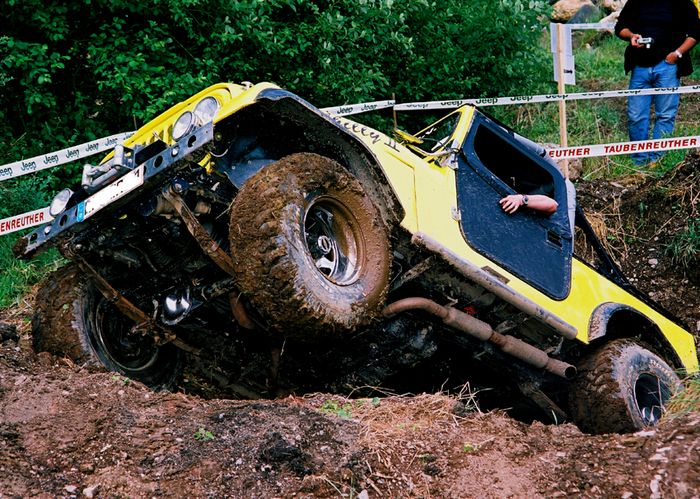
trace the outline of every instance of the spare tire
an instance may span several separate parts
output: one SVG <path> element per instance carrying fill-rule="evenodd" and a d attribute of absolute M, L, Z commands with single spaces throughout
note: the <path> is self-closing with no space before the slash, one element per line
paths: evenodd
<path fill-rule="evenodd" d="M 55 355 L 65 356 L 80 364 L 101 365 L 107 369 L 141 382 L 155 389 L 169 389 L 174 387 L 182 368 L 181 351 L 171 344 L 158 346 L 150 336 L 132 332 L 133 322 L 106 300 L 90 278 L 76 265 L 70 264 L 59 269 L 48 277 L 37 293 L 34 314 L 32 318 L 33 346 L 36 352 L 48 352 Z"/>
<path fill-rule="evenodd" d="M 665 406 L 673 394 L 681 388 L 681 381 L 668 364 L 658 356 L 642 346 L 629 339 L 620 339 L 612 341 L 586 356 L 578 367 L 578 376 L 573 382 L 570 393 L 570 404 L 571 416 L 579 427 L 584 431 L 592 433 L 631 432 L 656 425 L 665 410 Z"/>
<path fill-rule="evenodd" d="M 254 174 L 241 189 L 232 205 L 230 224 L 230 240 L 235 274 L 238 285 L 271 329 L 293 337 L 306 338 L 354 329 L 369 322 L 379 314 L 385 300 L 391 266 L 391 255 L 387 229 L 380 217 L 379 212 L 356 178 L 335 161 L 313 153 L 298 153 L 283 158 Z"/>

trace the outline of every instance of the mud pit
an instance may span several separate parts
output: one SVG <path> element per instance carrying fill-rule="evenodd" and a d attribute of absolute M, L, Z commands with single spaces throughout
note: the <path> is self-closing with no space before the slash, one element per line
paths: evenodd
<path fill-rule="evenodd" d="M 95 371 L 46 354 L 34 355 L 26 317 L 32 316 L 30 296 L 20 306 L 0 312 L 2 344 L 0 348 L 0 497 L 145 497 L 168 496 L 223 497 L 366 497 L 401 496 L 434 497 L 698 497 L 700 490 L 700 413 L 697 409 L 664 422 L 656 430 L 628 435 L 587 436 L 571 425 L 522 424 L 499 412 L 482 413 L 475 409 L 469 390 L 461 394 L 351 399 L 325 394 L 286 397 L 271 401 L 208 400 L 192 394 L 153 392 L 139 384 L 109 373 Z M 676 172 L 659 180 L 629 178 L 615 184 L 595 183 L 579 184 L 579 202 L 608 226 L 613 250 L 626 272 L 644 292 L 650 293 L 689 324 L 696 336 L 700 310 L 697 280 L 669 261 L 664 252 L 665 242 L 681 229 L 688 217 L 697 216 L 698 158 L 692 158 Z M 640 202 L 647 206 L 644 224 L 640 222 Z M 663 192 L 677 193 L 672 197 L 657 195 L 660 185 Z"/>

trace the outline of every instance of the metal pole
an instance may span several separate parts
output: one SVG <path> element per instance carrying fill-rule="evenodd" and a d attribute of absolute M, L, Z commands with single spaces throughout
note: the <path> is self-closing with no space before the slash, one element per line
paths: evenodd
<path fill-rule="evenodd" d="M 563 49 L 563 32 L 561 23 L 556 23 L 557 35 L 557 48 L 558 70 L 558 94 L 565 94 L 565 84 L 564 61 L 565 55 Z M 560 99 L 559 104 L 560 136 L 560 143 L 562 147 L 568 147 L 567 121 L 566 106 L 566 102 Z M 567 180 L 569 178 L 568 159 L 563 159 L 561 164 L 564 176 Z"/>

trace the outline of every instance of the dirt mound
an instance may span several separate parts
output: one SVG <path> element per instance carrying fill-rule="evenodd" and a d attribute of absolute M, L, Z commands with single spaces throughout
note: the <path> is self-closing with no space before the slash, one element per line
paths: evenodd
<path fill-rule="evenodd" d="M 700 237 L 700 156 L 696 153 L 688 156 L 685 161 L 663 176 L 657 176 L 654 172 L 630 175 L 613 182 L 603 181 L 583 182 L 577 185 L 578 202 L 584 209 L 598 235 L 633 284 L 677 317 L 681 319 L 693 334 L 700 338 L 700 258 L 698 248 Z"/>
<path fill-rule="evenodd" d="M 270 401 L 207 400 L 176 393 L 154 393 L 144 386 L 111 373 L 95 372 L 45 354 L 37 356 L 30 351 L 24 330 L 19 341 L 6 339 L 0 349 L 0 487 L 3 497 L 23 497 L 40 494 L 67 497 L 152 497 L 158 495 L 200 497 L 383 497 L 567 497 L 573 495 L 631 497 L 692 497 L 700 488 L 700 453 L 700 414 L 692 413 L 665 423 L 655 431 L 626 435 L 587 436 L 572 425 L 523 424 L 497 412 L 482 414 L 474 406 L 468 389 L 460 396 L 428 395 L 366 399 L 348 399 L 323 394 Z"/>

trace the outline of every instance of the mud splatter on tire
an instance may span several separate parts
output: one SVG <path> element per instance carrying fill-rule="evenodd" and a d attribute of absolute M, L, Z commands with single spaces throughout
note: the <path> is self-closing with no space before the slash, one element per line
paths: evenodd
<path fill-rule="evenodd" d="M 231 209 L 230 239 L 235 271 L 239 286 L 273 329 L 292 337 L 304 338 L 331 334 L 336 331 L 351 330 L 377 316 L 385 299 L 391 264 L 391 255 L 387 233 L 376 208 L 357 180 L 337 163 L 325 157 L 309 153 L 301 153 L 288 156 L 258 172 L 243 186 Z"/>

